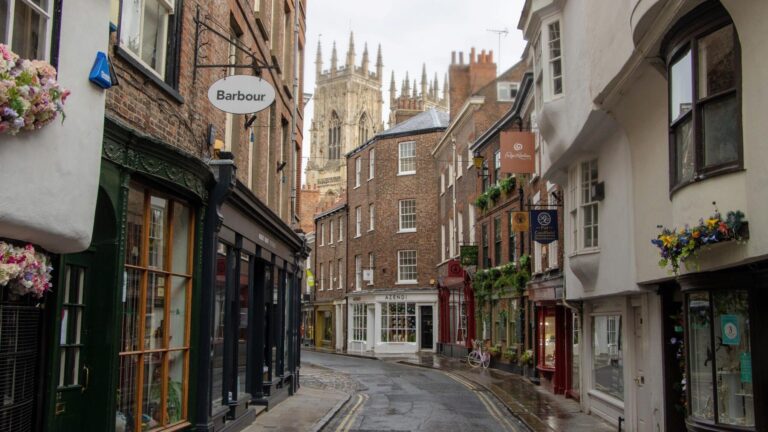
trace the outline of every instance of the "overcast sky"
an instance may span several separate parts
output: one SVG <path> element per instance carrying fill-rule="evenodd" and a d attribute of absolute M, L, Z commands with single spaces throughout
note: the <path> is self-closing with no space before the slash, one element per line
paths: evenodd
<path fill-rule="evenodd" d="M 350 31 L 354 32 L 356 64 L 360 66 L 364 44 L 368 43 L 371 70 L 375 68 L 377 46 L 381 44 L 384 67 L 382 89 L 385 102 L 383 113 L 385 127 L 389 112 L 388 102 L 390 77 L 393 70 L 399 95 L 401 82 L 408 71 L 411 82 L 421 79 L 422 64 L 426 64 L 428 80 L 432 80 L 437 72 L 442 93 L 443 80 L 449 66 L 452 51 L 465 51 L 464 61 L 468 63 L 468 54 L 471 47 L 475 47 L 477 52 L 493 50 L 498 74 L 519 60 L 525 45 L 517 24 L 525 0 L 308 0 L 305 64 L 305 92 L 314 94 L 315 78 L 315 62 L 318 39 L 322 43 L 323 69 L 329 69 L 332 44 L 336 41 L 339 66 L 345 63 Z M 311 143 L 308 130 L 313 116 L 311 99 L 305 110 L 304 157 L 303 167 L 307 165 Z M 488 30 L 507 30 L 509 34 L 503 35 Z"/>

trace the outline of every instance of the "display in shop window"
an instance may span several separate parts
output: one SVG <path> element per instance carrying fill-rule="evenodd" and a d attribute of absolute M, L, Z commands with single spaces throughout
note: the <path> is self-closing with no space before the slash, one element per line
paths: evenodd
<path fill-rule="evenodd" d="M 6 45 L 0 43 L 0 133 L 15 135 L 21 131 L 30 131 L 39 129 L 52 122 L 60 113 L 64 119 L 63 105 L 71 92 L 62 88 L 56 80 L 57 72 L 55 68 L 45 61 L 22 59 Z"/>

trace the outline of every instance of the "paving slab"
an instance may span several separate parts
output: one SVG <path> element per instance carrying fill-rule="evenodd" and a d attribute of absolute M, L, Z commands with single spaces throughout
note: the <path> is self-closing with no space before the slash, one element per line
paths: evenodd
<path fill-rule="evenodd" d="M 306 432 L 320 429 L 349 398 L 349 394 L 337 390 L 302 387 L 292 396 L 283 401 L 274 407 L 258 416 L 253 424 L 246 428 L 243 432 L 260 432 L 269 431 L 292 432 Z"/>

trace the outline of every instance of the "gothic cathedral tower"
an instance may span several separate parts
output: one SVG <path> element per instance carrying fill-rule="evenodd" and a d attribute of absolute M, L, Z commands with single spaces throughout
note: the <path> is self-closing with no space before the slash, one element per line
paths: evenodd
<path fill-rule="evenodd" d="M 320 43 L 318 42 L 316 61 L 316 80 L 314 96 L 313 117 L 310 130 L 311 156 L 306 168 L 306 181 L 309 188 L 318 188 L 321 200 L 341 195 L 346 185 L 346 163 L 345 154 L 357 148 L 383 129 L 382 114 L 382 73 L 383 65 L 380 45 L 378 49 L 375 70 L 369 72 L 369 57 L 367 43 L 363 51 L 361 66 L 355 64 L 354 34 L 350 33 L 349 46 L 347 51 L 345 65 L 338 65 L 335 41 L 332 49 L 330 70 L 324 70 Z"/>

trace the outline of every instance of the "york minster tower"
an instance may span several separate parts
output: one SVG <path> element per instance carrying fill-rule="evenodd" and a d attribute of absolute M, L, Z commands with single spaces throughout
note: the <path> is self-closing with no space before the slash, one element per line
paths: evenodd
<path fill-rule="evenodd" d="M 332 48 L 330 69 L 324 70 L 320 43 L 318 42 L 316 61 L 316 82 L 314 95 L 313 116 L 310 131 L 311 149 L 306 171 L 306 182 L 308 187 L 319 189 L 321 201 L 340 196 L 346 184 L 345 154 L 358 147 L 383 129 L 382 116 L 382 73 L 383 67 L 381 49 L 379 45 L 374 71 L 369 70 L 370 61 L 367 43 L 363 50 L 361 63 L 356 65 L 354 38 L 351 32 L 344 65 L 339 65 L 335 41 Z"/>

